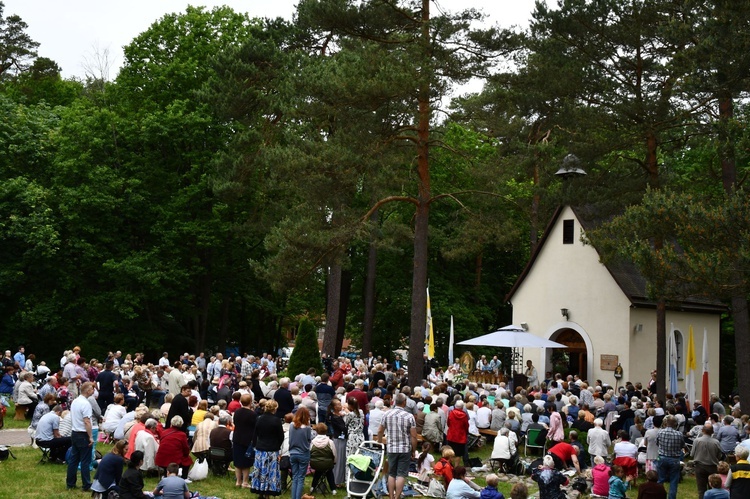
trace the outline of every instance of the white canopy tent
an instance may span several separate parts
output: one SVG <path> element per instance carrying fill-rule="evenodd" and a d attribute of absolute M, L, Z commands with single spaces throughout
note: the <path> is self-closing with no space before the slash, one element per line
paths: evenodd
<path fill-rule="evenodd" d="M 523 373 L 523 348 L 567 348 L 566 345 L 549 340 L 544 339 L 534 335 L 525 330 L 521 326 L 513 325 L 508 325 L 492 333 L 487 334 L 457 343 L 458 345 L 469 346 L 480 346 L 503 347 L 512 349 L 512 370 L 517 373 Z"/>

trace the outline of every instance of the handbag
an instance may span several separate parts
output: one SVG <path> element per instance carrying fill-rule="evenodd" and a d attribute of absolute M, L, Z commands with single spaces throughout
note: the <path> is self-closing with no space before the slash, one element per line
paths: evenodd
<path fill-rule="evenodd" d="M 427 491 L 427 496 L 439 498 L 444 498 L 446 494 L 445 487 L 439 482 L 433 478 L 430 481 Z"/>
<path fill-rule="evenodd" d="M 4 446 L 0 446 L 0 461 L 4 461 L 8 459 L 9 456 L 13 458 L 15 461 L 16 457 L 11 451 L 10 447 L 6 446 L 2 445 Z"/>
<path fill-rule="evenodd" d="M 190 470 L 188 474 L 188 478 L 193 481 L 197 481 L 206 479 L 208 475 L 209 468 L 208 464 L 208 460 L 204 458 L 205 459 L 199 459 Z"/>

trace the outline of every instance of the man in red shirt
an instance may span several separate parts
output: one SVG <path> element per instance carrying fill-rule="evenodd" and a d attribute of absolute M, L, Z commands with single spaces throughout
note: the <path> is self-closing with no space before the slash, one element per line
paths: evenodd
<path fill-rule="evenodd" d="M 344 371 L 338 361 L 334 361 L 333 368 L 334 366 L 334 371 L 330 378 L 330 381 L 335 390 L 343 386 L 344 379 Z"/>
<path fill-rule="evenodd" d="M 569 467 L 574 466 L 577 472 L 581 473 L 580 465 L 578 459 L 578 448 L 566 442 L 559 442 L 548 450 L 548 454 L 552 457 L 555 462 L 555 468 L 560 471 L 563 471 Z"/>
<path fill-rule="evenodd" d="M 363 414 L 367 414 L 369 407 L 369 402 L 367 394 L 363 391 L 364 385 L 364 381 L 361 379 L 357 379 L 354 383 L 356 387 L 347 394 L 347 398 L 355 398 L 358 403 L 359 409 L 362 410 Z"/>

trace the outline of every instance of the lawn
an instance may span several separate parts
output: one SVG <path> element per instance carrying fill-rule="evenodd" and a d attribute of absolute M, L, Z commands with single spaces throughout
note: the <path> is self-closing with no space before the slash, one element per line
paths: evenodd
<path fill-rule="evenodd" d="M 31 499 L 56 497 L 60 495 L 68 496 L 87 497 L 81 492 L 66 492 L 65 487 L 66 466 L 62 465 L 46 464 L 38 464 L 42 452 L 31 447 L 14 447 L 13 452 L 18 460 L 9 459 L 0 463 L 0 474 L 2 481 L 0 488 L 0 499 L 21 497 Z M 251 495 L 247 490 L 235 488 L 233 474 L 223 477 L 217 477 L 210 474 L 207 479 L 190 485 L 191 491 L 196 490 L 203 495 L 214 495 L 223 499 L 246 498 Z M 698 496 L 694 476 L 687 476 L 679 486 L 678 498 L 693 498 Z M 27 422 L 13 421 L 11 409 L 5 419 L 5 429 L 24 429 L 28 426 Z M 491 445 L 487 445 L 477 451 L 472 453 L 472 457 L 480 457 L 485 463 L 492 451 Z M 146 478 L 146 490 L 153 490 L 158 480 L 154 478 Z M 509 497 L 511 485 L 501 482 L 499 490 Z M 108 453 L 112 446 L 99 443 L 96 448 L 103 453 Z M 484 486 L 484 473 L 477 473 L 474 478 L 477 484 Z M 307 476 L 306 491 L 311 486 L 311 476 Z M 638 492 L 631 490 L 627 497 L 635 498 Z M 279 497 L 284 499 L 289 498 L 289 492 Z M 537 492 L 534 486 L 530 491 L 533 495 Z M 339 490 L 339 496 L 343 497 L 343 491 Z M 80 475 L 77 482 L 80 488 Z M 434 454 L 437 462 L 438 455 Z M 643 477 L 638 483 L 642 483 Z"/>

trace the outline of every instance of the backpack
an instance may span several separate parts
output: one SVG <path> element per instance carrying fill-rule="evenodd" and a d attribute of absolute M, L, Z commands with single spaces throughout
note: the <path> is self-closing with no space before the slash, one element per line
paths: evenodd
<path fill-rule="evenodd" d="M 322 447 L 312 446 L 310 453 L 310 467 L 315 470 L 325 470 L 332 469 L 334 465 L 334 458 L 332 449 L 328 446 Z"/>

